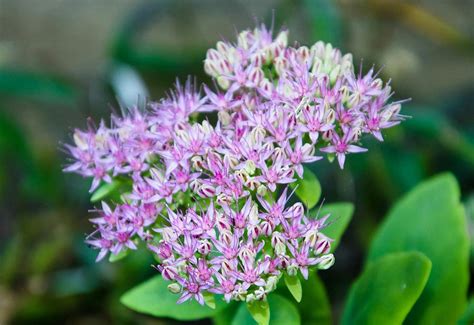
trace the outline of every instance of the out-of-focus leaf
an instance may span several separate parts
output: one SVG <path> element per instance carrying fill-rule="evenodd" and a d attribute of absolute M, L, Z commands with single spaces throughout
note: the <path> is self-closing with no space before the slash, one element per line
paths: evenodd
<path fill-rule="evenodd" d="M 121 302 L 129 308 L 139 312 L 152 315 L 158 317 L 167 317 L 179 320 L 196 320 L 211 317 L 215 315 L 227 305 L 220 298 L 216 302 L 216 308 L 212 309 L 206 306 L 202 306 L 194 300 L 185 302 L 177 305 L 178 295 L 170 293 L 167 287 L 170 282 L 165 280 L 160 276 L 155 276 L 125 293 L 121 298 Z"/>
<path fill-rule="evenodd" d="M 74 269 L 62 270 L 54 273 L 51 277 L 51 290 L 55 295 L 63 297 L 86 293 L 91 291 L 97 288 L 100 284 L 99 277 L 97 270 L 90 270 L 86 268 L 80 268 Z"/>
<path fill-rule="evenodd" d="M 321 186 L 316 176 L 310 169 L 305 167 L 304 170 L 303 179 L 298 179 L 297 181 L 290 184 L 290 188 L 296 188 L 295 194 L 300 198 L 302 203 L 309 209 L 313 208 L 319 200 L 321 193 Z"/>
<path fill-rule="evenodd" d="M 254 324 L 289 325 L 299 325 L 301 322 L 297 308 L 287 299 L 277 294 L 273 293 L 268 296 L 268 303 L 258 302 L 261 304 L 253 304 L 255 308 L 254 315 L 254 319 L 249 311 L 251 307 L 247 308 L 246 304 L 242 303 L 239 308 L 232 322 L 232 325 L 243 325 L 241 324 L 249 325 Z M 259 320 L 256 322 L 255 316 Z"/>
<path fill-rule="evenodd" d="M 20 236 L 16 234 L 16 236 L 10 239 L 7 243 L 0 255 L 0 284 L 7 285 L 14 279 L 16 274 L 18 273 L 18 269 L 20 266 L 22 258 L 22 250 L 24 246 Z"/>
<path fill-rule="evenodd" d="M 474 166 L 474 143 L 463 133 L 454 126 L 450 124 L 448 118 L 433 110 L 423 109 L 419 109 L 417 110 L 411 110 L 413 116 L 414 117 L 404 122 L 404 127 L 410 131 L 421 135 L 430 140 L 435 139 L 445 148 L 457 155 Z"/>
<path fill-rule="evenodd" d="M 137 106 L 142 108 L 145 104 L 146 100 L 149 96 L 149 93 L 143 80 L 135 69 L 125 64 L 121 64 L 114 67 L 110 73 L 110 83 L 118 100 L 121 107 L 124 108 L 131 108 Z"/>
<path fill-rule="evenodd" d="M 423 254 L 416 252 L 406 252 L 402 253 L 395 253 L 386 255 L 368 266 L 351 288 L 344 311 L 342 321 L 342 325 L 355 325 L 359 324 L 368 325 L 376 325 L 380 324 L 389 325 L 401 324 L 416 301 L 422 292 L 429 277 L 431 266 L 430 260 Z"/>
<path fill-rule="evenodd" d="M 327 294 L 324 285 L 316 272 L 310 272 L 308 280 L 305 280 L 301 303 L 297 305 L 301 318 L 302 324 L 309 324 L 328 325 L 332 324 L 331 308 Z"/>
<path fill-rule="evenodd" d="M 109 262 L 113 263 L 121 260 L 127 256 L 129 252 L 129 250 L 127 249 L 123 249 L 117 254 L 115 254 L 111 253 L 109 257 Z"/>
<path fill-rule="evenodd" d="M 456 179 L 450 174 L 442 174 L 422 183 L 400 200 L 390 212 L 374 238 L 370 249 L 368 261 L 372 262 L 385 255 L 390 253 L 416 250 L 426 255 L 432 261 L 432 271 L 425 290 L 408 316 L 407 322 L 412 324 L 429 323 L 452 324 L 457 320 L 466 303 L 469 276 L 468 271 L 469 249 L 469 242 L 466 223 L 463 208 L 459 200 L 460 194 Z"/>
<path fill-rule="evenodd" d="M 470 241 L 470 256 L 471 266 L 474 261 L 474 194 L 471 194 L 464 203 L 466 220 Z"/>
<path fill-rule="evenodd" d="M 338 245 L 342 236 L 348 225 L 352 217 L 354 209 L 353 205 L 351 203 L 343 202 L 337 203 L 327 204 L 322 207 L 320 211 L 315 209 L 309 214 L 313 215 L 319 212 L 319 217 L 323 217 L 330 213 L 330 215 L 326 222 L 327 226 L 320 231 L 333 240 L 331 247 L 331 252 L 334 252 Z"/>
<path fill-rule="evenodd" d="M 192 73 L 197 67 L 201 68 L 203 56 L 207 49 L 197 49 L 194 47 L 190 48 L 185 51 L 176 52 L 169 49 L 164 46 L 154 46 L 147 45 L 148 49 L 141 49 L 136 43 L 137 35 L 141 35 L 147 29 L 149 25 L 158 21 L 167 13 L 176 9 L 177 1 L 162 1 L 146 3 L 142 6 L 137 7 L 136 11 L 131 14 L 125 22 L 112 46 L 112 55 L 116 61 L 124 63 L 141 70 L 151 71 L 150 70 L 158 71 L 162 74 L 171 74 L 174 76 L 178 73 Z"/>
<path fill-rule="evenodd" d="M 458 321 L 457 324 L 460 325 L 470 325 L 474 324 L 474 298 L 470 297 L 472 298 L 470 299 L 467 307 L 461 317 Z"/>
<path fill-rule="evenodd" d="M 47 75 L 3 68 L 4 69 L 0 69 L 0 96 L 18 96 L 51 101 L 61 101 L 72 102 L 75 98 L 75 92 L 73 88 L 64 82 L 58 80 Z"/>
<path fill-rule="evenodd" d="M 291 276 L 286 273 L 285 273 L 284 277 L 284 281 L 288 289 L 297 302 L 300 302 L 302 298 L 302 287 L 300 279 L 295 275 L 296 276 Z"/>
<path fill-rule="evenodd" d="M 383 146 L 383 163 L 387 164 L 385 169 L 390 176 L 386 178 L 393 185 L 390 185 L 398 190 L 396 193 L 404 193 L 418 184 L 423 178 L 424 173 L 421 156 L 418 153 L 406 151 L 402 148 L 395 148 L 388 146 Z M 382 163 L 379 158 L 377 161 L 378 164 Z M 403 169 L 403 173 L 399 172 Z"/>
<path fill-rule="evenodd" d="M 305 9 L 309 16 L 312 27 L 312 33 L 311 37 L 315 39 L 331 43 L 336 46 L 342 45 L 342 19 L 338 9 L 334 1 L 316 0 L 306 0 L 303 2 Z"/>
<path fill-rule="evenodd" d="M 54 199 L 60 191 L 60 186 L 57 184 L 59 179 L 59 169 L 51 168 L 51 165 L 56 165 L 56 161 L 40 161 L 33 155 L 33 151 L 19 125 L 16 124 L 14 119 L 0 110 L 0 169 L 3 169 L 6 184 L 10 181 L 11 174 L 18 168 L 21 176 L 19 184 L 16 184 L 17 180 L 15 178 L 15 186 L 10 186 L 9 191 L 16 189 L 16 185 L 19 185 L 19 190 L 21 191 L 20 195 L 25 195 L 29 197 L 40 198 L 43 202 Z M 0 187 L 0 193 L 6 190 Z"/>
<path fill-rule="evenodd" d="M 34 246 L 30 260 L 32 274 L 41 274 L 51 270 L 58 261 L 61 261 L 69 243 L 68 239 L 62 235 L 59 236 L 49 237 L 47 241 L 43 241 L 38 244 Z"/>

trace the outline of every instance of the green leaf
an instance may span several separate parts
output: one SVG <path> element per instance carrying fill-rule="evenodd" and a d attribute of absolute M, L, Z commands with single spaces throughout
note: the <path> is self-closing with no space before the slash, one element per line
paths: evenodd
<path fill-rule="evenodd" d="M 261 317 L 262 322 L 258 322 L 258 324 L 285 325 L 299 325 L 301 322 L 297 308 L 287 299 L 272 292 L 267 298 L 268 302 L 266 310 L 269 314 Z M 246 308 L 246 304 L 242 303 L 239 308 L 232 322 L 232 325 L 246 325 L 255 324 L 256 322 L 250 313 L 248 308 Z"/>
<path fill-rule="evenodd" d="M 254 320 L 260 325 L 267 325 L 269 324 L 270 314 L 270 310 L 268 302 L 264 300 L 260 301 L 255 301 L 251 303 L 247 303 L 247 308 L 251 315 Z"/>
<path fill-rule="evenodd" d="M 113 263 L 123 259 L 124 258 L 128 255 L 129 251 L 128 249 L 123 249 L 117 254 L 115 254 L 111 253 L 109 257 L 109 262 Z"/>
<path fill-rule="evenodd" d="M 373 240 L 369 254 L 368 262 L 372 262 L 389 253 L 416 250 L 426 255 L 432 261 L 432 271 L 425 290 L 407 318 L 407 322 L 413 324 L 453 324 L 465 308 L 469 276 L 468 270 L 469 254 L 469 242 L 466 223 L 462 206 L 460 202 L 460 194 L 456 179 L 450 174 L 443 174 L 422 183 L 400 200 L 392 209 Z"/>
<path fill-rule="evenodd" d="M 360 324 L 367 325 L 373 324 L 375 325 L 382 324 L 387 325 L 394 324 L 402 324 L 406 316 L 421 294 L 430 274 L 431 264 L 430 260 L 424 255 L 418 252 L 406 252 L 404 253 L 394 253 L 383 257 L 368 266 L 351 288 L 344 311 L 341 324 L 354 325 Z"/>
<path fill-rule="evenodd" d="M 236 314 L 239 307 L 243 305 L 245 310 L 245 304 L 241 302 L 231 301 L 225 309 L 221 310 L 218 314 L 214 315 L 212 319 L 212 323 L 215 325 L 227 325 L 232 324 L 232 322 Z"/>
<path fill-rule="evenodd" d="M 75 100 L 76 94 L 73 88 L 64 82 L 43 74 L 11 69 L 1 68 L 0 71 L 0 95 L 27 97 L 50 101 L 63 101 L 72 102 Z"/>
<path fill-rule="evenodd" d="M 470 297 L 472 298 L 470 299 L 467 307 L 460 319 L 458 320 L 457 324 L 460 325 L 470 325 L 474 324 L 474 297 Z"/>
<path fill-rule="evenodd" d="M 324 285 L 316 272 L 310 272 L 308 279 L 304 283 L 304 288 L 301 302 L 297 305 L 303 324 L 331 325 L 332 323 L 331 308 Z"/>
<path fill-rule="evenodd" d="M 464 207 L 466 219 L 467 227 L 469 235 L 470 241 L 470 259 L 471 267 L 473 266 L 474 260 L 474 193 L 471 193 L 464 203 Z"/>
<path fill-rule="evenodd" d="M 331 252 L 334 252 L 338 245 L 342 236 L 348 225 L 352 217 L 353 212 L 354 208 L 353 204 L 345 202 L 341 202 L 339 203 L 327 204 L 322 207 L 321 211 L 315 210 L 311 211 L 310 215 L 314 215 L 314 211 L 319 212 L 319 217 L 322 217 L 328 214 L 330 214 L 326 222 L 329 225 L 324 228 L 320 231 L 325 235 L 334 240 L 331 245 Z"/>
<path fill-rule="evenodd" d="M 117 179 L 113 179 L 112 182 L 102 184 L 93 194 L 90 200 L 93 203 L 100 201 L 115 193 L 123 184 L 122 180 Z"/>
<path fill-rule="evenodd" d="M 308 209 L 313 208 L 319 200 L 321 193 L 321 186 L 318 179 L 312 171 L 308 168 L 304 167 L 303 179 L 299 179 L 295 182 L 289 184 L 292 189 L 296 188 L 295 194 L 300 198 L 302 203 L 306 205 Z"/>
<path fill-rule="evenodd" d="M 291 276 L 286 273 L 285 272 L 284 279 L 285 283 L 290 292 L 297 302 L 300 302 L 302 298 L 302 286 L 300 280 L 297 276 Z"/>
<path fill-rule="evenodd" d="M 209 308 L 214 309 L 216 308 L 216 302 L 214 294 L 213 294 L 209 292 L 204 292 L 206 293 L 203 293 L 205 303 Z"/>
<path fill-rule="evenodd" d="M 206 306 L 202 306 L 194 300 L 185 302 L 181 304 L 177 304 L 179 295 L 173 294 L 168 291 L 167 287 L 170 282 L 166 281 L 160 276 L 156 276 L 131 289 L 121 297 L 121 301 L 125 306 L 138 312 L 152 315 L 158 317 L 167 317 L 179 320 L 196 320 L 211 317 L 215 315 L 224 308 L 226 307 L 226 303 L 219 299 L 216 302 L 216 308 L 212 309 Z"/>

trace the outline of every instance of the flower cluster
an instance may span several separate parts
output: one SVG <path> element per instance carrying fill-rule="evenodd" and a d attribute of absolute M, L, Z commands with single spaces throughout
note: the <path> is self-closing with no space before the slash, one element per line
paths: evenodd
<path fill-rule="evenodd" d="M 86 241 L 100 250 L 98 261 L 109 252 L 117 254 L 126 249 L 136 249 L 141 240 L 159 259 L 157 268 L 170 282 L 171 292 L 182 292 L 180 303 L 192 297 L 202 304 L 204 292 L 223 294 L 226 300 L 247 300 L 263 299 L 273 289 L 282 273 L 308 275 L 308 266 L 324 269 L 332 265 L 334 258 L 329 252 L 331 240 L 320 233 L 326 219 L 308 218 L 301 202 L 287 207 L 287 184 L 304 177 L 302 164 L 318 161 L 325 152 L 330 158 L 337 157 L 340 167 L 344 166 L 346 154 L 366 150 L 358 145 L 363 134 L 370 134 L 382 141 L 381 130 L 398 124 L 403 118 L 399 113 L 401 103 L 387 103 L 392 91 L 371 70 L 365 75 L 355 74 L 351 54 L 343 55 L 330 45 L 319 42 L 310 47 L 291 47 L 287 45 L 287 32 L 283 31 L 273 38 L 272 33 L 263 26 L 239 34 L 237 44 L 219 42 L 216 48 L 208 51 L 204 65 L 205 71 L 214 78 L 221 89 L 214 91 L 205 86 L 203 95 L 190 80 L 182 87 L 179 83 L 168 97 L 158 102 L 149 104 L 145 110 L 134 109 L 122 117 L 113 116 L 109 128 L 102 122 L 99 127 L 73 133 L 75 145 L 67 146 L 74 161 L 64 169 L 93 178 L 91 192 L 101 183 L 120 180 L 125 186 L 119 203 L 103 202 L 99 218 L 91 219 L 97 228 Z M 213 125 L 203 116 L 217 113 L 217 122 Z"/>

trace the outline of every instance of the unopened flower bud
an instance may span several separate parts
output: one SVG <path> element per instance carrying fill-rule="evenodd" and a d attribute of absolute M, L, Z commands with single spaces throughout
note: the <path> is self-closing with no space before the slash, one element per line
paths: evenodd
<path fill-rule="evenodd" d="M 286 245 L 282 243 L 281 244 L 280 242 L 275 245 L 275 253 L 278 255 L 285 255 L 286 251 Z"/>
<path fill-rule="evenodd" d="M 251 208 L 249 216 L 249 220 L 251 223 L 251 224 L 255 225 L 257 224 L 259 220 L 258 209 L 257 205 L 253 204 Z"/>
<path fill-rule="evenodd" d="M 201 156 L 193 156 L 191 159 L 192 165 L 195 170 L 200 171 L 203 169 L 203 160 Z"/>
<path fill-rule="evenodd" d="M 208 184 L 201 184 L 197 190 L 197 194 L 202 197 L 205 198 L 209 198 L 215 196 L 216 192 L 216 189 L 212 186 Z"/>
<path fill-rule="evenodd" d="M 320 258 L 320 262 L 317 265 L 318 269 L 325 270 L 329 268 L 334 264 L 335 260 L 334 255 L 332 254 L 329 254 L 325 255 Z"/>
<path fill-rule="evenodd" d="M 331 85 L 334 85 L 339 76 L 341 69 L 340 65 L 336 65 L 331 71 L 329 75 Z"/>
<path fill-rule="evenodd" d="M 198 249 L 199 253 L 206 255 L 210 253 L 212 247 L 210 242 L 207 240 L 201 240 L 199 244 Z"/>
<path fill-rule="evenodd" d="M 88 146 L 87 142 L 84 138 L 82 134 L 78 132 L 75 132 L 73 136 L 73 138 L 74 142 L 79 149 L 83 150 L 87 150 L 89 146 Z"/>
<path fill-rule="evenodd" d="M 330 250 L 330 241 L 328 238 L 321 234 L 318 235 L 318 239 L 316 242 L 314 247 L 315 253 L 316 255 L 320 255 L 328 253 Z"/>
<path fill-rule="evenodd" d="M 220 53 L 215 49 L 209 49 L 206 54 L 206 59 L 207 59 L 211 61 L 217 61 L 221 59 L 222 57 L 221 53 Z"/>
<path fill-rule="evenodd" d="M 264 78 L 264 74 L 262 70 L 259 68 L 252 68 L 248 76 L 249 85 L 253 87 L 258 87 L 260 83 L 263 79 Z"/>
<path fill-rule="evenodd" d="M 226 90 L 228 89 L 230 85 L 230 81 L 226 77 L 222 76 L 218 76 L 217 78 L 217 82 L 220 87 L 224 90 Z"/>
<path fill-rule="evenodd" d="M 267 187 L 265 185 L 261 184 L 262 185 L 258 186 L 257 190 L 257 194 L 262 197 L 266 195 L 267 191 Z"/>
<path fill-rule="evenodd" d="M 265 298 L 266 296 L 266 292 L 264 287 L 259 287 L 254 293 L 257 300 L 261 300 Z"/>
<path fill-rule="evenodd" d="M 287 59 L 283 57 L 277 57 L 276 59 L 275 57 L 274 64 L 275 70 L 278 75 L 282 76 L 288 68 L 289 67 L 289 63 Z"/>
<path fill-rule="evenodd" d="M 177 283 L 171 283 L 173 284 L 169 284 L 167 287 L 170 292 L 174 294 L 177 294 L 181 292 L 181 286 Z"/>
<path fill-rule="evenodd" d="M 249 303 L 255 301 L 256 299 L 255 295 L 251 293 L 252 294 L 248 294 L 245 299 L 246 302 Z"/>
<path fill-rule="evenodd" d="M 249 48 L 249 44 L 248 41 L 250 37 L 249 38 L 250 31 L 246 30 L 241 32 L 240 32 L 238 36 L 238 46 L 243 47 L 241 48 L 247 49 Z"/>
<path fill-rule="evenodd" d="M 218 70 L 213 61 L 206 59 L 204 62 L 204 71 L 209 75 L 215 77 L 218 75 Z"/>
<path fill-rule="evenodd" d="M 265 288 L 267 292 L 271 292 L 271 291 L 275 290 L 279 280 L 279 277 L 277 276 L 271 276 L 267 279 L 266 283 Z"/>
<path fill-rule="evenodd" d="M 230 124 L 232 120 L 231 116 L 227 111 L 223 110 L 222 110 L 218 112 L 218 118 L 222 125 L 225 126 L 229 125 Z"/>
<path fill-rule="evenodd" d="M 232 198 L 229 196 L 223 193 L 222 193 L 218 195 L 216 201 L 220 206 L 226 206 L 232 203 Z"/>
<path fill-rule="evenodd" d="M 296 276 L 299 269 L 299 266 L 295 263 L 291 263 L 293 264 L 288 265 L 287 270 L 288 275 L 292 276 Z"/>
<path fill-rule="evenodd" d="M 255 162 L 251 160 L 247 160 L 245 164 L 245 170 L 249 175 L 253 175 L 255 173 L 256 167 Z"/>
<path fill-rule="evenodd" d="M 283 47 L 286 47 L 288 43 L 288 37 L 289 31 L 287 30 L 282 30 L 277 36 L 274 42 Z"/>
<path fill-rule="evenodd" d="M 318 237 L 318 233 L 317 229 L 313 229 L 315 228 L 308 230 L 308 231 L 305 236 L 305 241 L 307 244 L 308 242 L 310 246 L 314 247 L 317 241 Z"/>
<path fill-rule="evenodd" d="M 253 191 L 254 190 L 261 184 L 255 177 L 250 177 L 246 180 L 245 184 L 249 189 Z"/>

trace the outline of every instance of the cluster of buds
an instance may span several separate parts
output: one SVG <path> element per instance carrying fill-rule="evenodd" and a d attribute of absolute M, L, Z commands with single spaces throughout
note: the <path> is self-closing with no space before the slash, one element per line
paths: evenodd
<path fill-rule="evenodd" d="M 221 89 L 214 91 L 205 86 L 203 95 L 190 80 L 183 86 L 178 84 L 168 97 L 158 102 L 149 104 L 145 110 L 134 109 L 122 117 L 114 116 L 109 128 L 104 124 L 74 133 L 74 145 L 66 146 L 74 160 L 65 170 L 93 178 L 91 192 L 101 183 L 121 179 L 130 186 L 122 192 L 120 204 L 103 203 L 98 218 L 91 219 L 97 228 L 87 239 L 88 243 L 100 250 L 98 260 L 110 253 L 118 254 L 123 250 L 135 250 L 141 241 L 159 260 L 157 267 L 165 279 L 170 280 L 170 292 L 183 292 L 179 302 L 192 298 L 203 304 L 205 292 L 223 294 L 227 301 L 262 299 L 273 290 L 282 274 L 308 276 L 308 267 L 327 269 L 335 260 L 330 252 L 330 240 L 320 232 L 327 218 L 308 218 L 301 202 L 287 207 L 287 185 L 304 176 L 303 164 L 318 161 L 326 152 L 330 158 L 337 157 L 340 167 L 344 166 L 346 153 L 366 151 L 359 144 L 362 134 L 370 134 L 382 141 L 381 130 L 398 124 L 403 118 L 399 113 L 401 103 L 387 103 L 392 91 L 370 70 L 367 75 L 355 74 L 351 54 L 342 56 L 340 51 L 320 42 L 309 48 L 303 46 L 296 48 L 287 46 L 287 32 L 283 31 L 274 39 L 271 32 L 263 26 L 239 35 L 237 44 L 219 42 L 216 49 L 209 50 L 204 64 L 206 72 L 214 77 Z M 202 112 L 217 114 L 217 122 L 213 126 L 206 120 L 197 123 L 196 115 Z"/>

